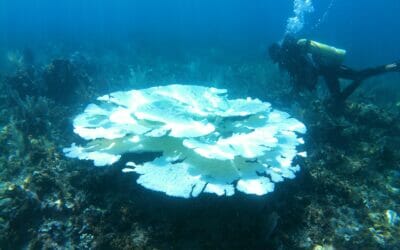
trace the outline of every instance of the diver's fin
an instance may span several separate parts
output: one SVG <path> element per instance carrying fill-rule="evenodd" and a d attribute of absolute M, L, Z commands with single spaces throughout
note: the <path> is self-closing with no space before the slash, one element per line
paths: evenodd
<path fill-rule="evenodd" d="M 387 72 L 392 72 L 399 71 L 400 73 L 400 60 L 398 61 L 397 62 L 386 65 L 385 68 Z"/>

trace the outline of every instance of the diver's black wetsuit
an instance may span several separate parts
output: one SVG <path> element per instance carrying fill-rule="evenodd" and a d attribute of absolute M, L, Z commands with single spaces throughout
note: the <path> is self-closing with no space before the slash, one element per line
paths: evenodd
<path fill-rule="evenodd" d="M 317 84 L 319 75 L 323 77 L 326 83 L 333 100 L 338 101 L 345 101 L 364 80 L 370 77 L 389 72 L 400 71 L 400 63 L 385 65 L 366 69 L 358 71 L 343 65 L 335 66 L 325 66 L 314 59 L 312 54 L 307 52 L 297 44 L 297 40 L 290 36 L 285 38 L 281 45 L 275 44 L 270 47 L 269 51 L 271 58 L 274 62 L 279 63 L 280 68 L 287 70 L 294 85 L 292 90 L 296 92 L 301 92 L 305 90 L 314 90 Z M 339 79 L 344 79 L 353 80 L 353 82 L 341 91 Z"/>
<path fill-rule="evenodd" d="M 382 74 L 393 71 L 395 72 L 395 68 L 389 70 L 386 65 L 370 68 L 358 71 L 355 70 L 343 65 L 342 64 L 339 68 L 335 69 L 325 69 L 321 70 L 321 75 L 323 76 L 329 90 L 329 91 L 333 98 L 338 98 L 342 101 L 346 100 L 355 90 L 359 86 L 361 85 L 362 81 L 370 77 Z M 340 84 L 339 79 L 345 79 L 352 80 L 354 81 L 342 90 L 340 88 Z M 398 66 L 396 70 L 399 71 Z"/>

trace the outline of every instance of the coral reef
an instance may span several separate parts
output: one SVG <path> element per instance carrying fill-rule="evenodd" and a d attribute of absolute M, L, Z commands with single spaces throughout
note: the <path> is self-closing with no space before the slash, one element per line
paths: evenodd
<path fill-rule="evenodd" d="M 75 102 L 81 98 L 80 96 L 85 93 L 85 88 L 90 85 L 91 80 L 89 74 L 83 69 L 87 68 L 87 63 L 78 55 L 75 54 L 71 56 L 72 60 L 66 59 L 56 59 L 52 61 L 49 65 L 47 65 L 43 73 L 43 80 L 46 96 L 52 99 L 56 102 L 64 104 L 70 104 Z"/>
<path fill-rule="evenodd" d="M 193 85 L 180 85 L 176 84 L 122 92 L 116 92 L 97 98 L 98 104 L 89 104 L 84 112 L 74 119 L 74 132 L 84 139 L 91 140 L 84 146 L 73 145 L 63 150 L 67 157 L 89 160 L 93 160 L 95 166 L 113 165 L 129 152 L 159 152 L 163 154 L 150 161 L 139 164 L 128 162 L 122 172 L 134 172 L 141 175 L 136 182 L 147 188 L 163 192 L 169 195 L 187 198 L 198 196 L 201 192 L 232 196 L 236 190 L 249 194 L 263 195 L 274 190 L 274 184 L 282 181 L 286 178 L 293 179 L 300 166 L 291 163 L 294 158 L 306 152 L 296 152 L 296 147 L 305 142 L 297 135 L 306 133 L 305 125 L 293 118 L 287 113 L 270 108 L 270 104 L 256 99 L 228 99 L 226 90 Z"/>
<path fill-rule="evenodd" d="M 12 72 L 1 79 L 0 115 L 0 249 L 266 249 L 398 249 L 400 236 L 399 206 L 400 188 L 400 153 L 397 149 L 400 141 L 400 110 L 394 101 L 377 106 L 370 99 L 354 96 L 345 106 L 341 115 L 332 114 L 327 104 L 315 94 L 304 95 L 293 100 L 286 77 L 280 77 L 277 69 L 267 62 L 253 61 L 239 63 L 214 59 L 218 64 L 199 59 L 176 61 L 168 65 L 162 57 L 153 61 L 137 54 L 138 62 L 126 62 L 126 68 L 105 70 L 98 66 L 90 66 L 79 53 L 49 67 L 48 62 L 38 65 L 38 60 L 33 60 L 35 72 L 30 79 L 23 71 Z M 111 168 L 94 168 L 91 163 L 64 158 L 62 148 L 79 139 L 72 131 L 72 118 L 83 111 L 82 103 L 120 87 L 119 83 L 128 81 L 130 76 L 134 86 L 124 86 L 128 88 L 152 87 L 139 85 L 149 82 L 158 83 L 167 78 L 169 82 L 198 78 L 203 82 L 218 80 L 217 87 L 228 88 L 235 98 L 247 95 L 270 101 L 274 107 L 286 111 L 306 124 L 308 130 L 303 148 L 309 153 L 307 159 L 299 159 L 302 169 L 295 178 L 275 187 L 275 191 L 263 197 L 240 194 L 228 197 L 218 197 L 206 193 L 189 200 L 170 197 L 144 188 L 134 182 L 136 176 L 120 173 L 124 166 L 118 163 Z M 56 96 L 45 91 L 44 74 L 48 74 L 51 83 L 66 73 L 77 78 L 79 83 L 69 83 L 75 88 L 68 90 L 66 99 L 59 101 Z M 104 84 L 94 85 L 93 76 L 110 83 L 110 90 Z M 154 155 L 142 155 L 141 161 L 146 162 Z M 98 64 L 111 63 L 110 59 Z"/>

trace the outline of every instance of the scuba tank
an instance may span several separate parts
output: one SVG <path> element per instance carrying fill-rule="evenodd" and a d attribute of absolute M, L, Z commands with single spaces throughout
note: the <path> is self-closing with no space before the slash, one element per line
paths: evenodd
<path fill-rule="evenodd" d="M 311 40 L 305 39 L 301 39 L 297 41 L 298 45 L 306 50 L 306 52 L 311 54 L 316 63 L 317 63 L 321 66 L 325 66 L 330 67 L 340 66 L 343 62 L 346 54 L 346 50 L 340 49 L 321 43 Z"/>

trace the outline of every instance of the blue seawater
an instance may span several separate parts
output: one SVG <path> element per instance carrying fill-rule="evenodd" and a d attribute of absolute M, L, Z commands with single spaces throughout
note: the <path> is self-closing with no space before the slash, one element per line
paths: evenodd
<path fill-rule="evenodd" d="M 211 48 L 216 47 L 229 48 L 244 54 L 252 53 L 260 56 L 269 44 L 282 38 L 288 17 L 292 16 L 293 0 L 278 1 L 256 0 L 251 1 L 237 0 L 173 0 L 169 1 L 157 0 L 121 0 L 117 1 L 103 0 L 89 0 L 83 1 L 75 0 L 63 1 L 41 0 L 1 0 L 0 5 L 0 43 L 8 48 L 40 45 L 61 42 L 70 44 L 75 50 L 82 44 L 90 43 L 92 47 L 109 45 L 113 43 L 140 42 L 158 49 L 161 53 L 184 47 L 188 51 L 206 47 Z M 400 52 L 400 28 L 398 16 L 400 9 L 400 2 L 396 0 L 357 0 L 353 1 L 339 0 L 319 0 L 313 2 L 314 12 L 306 14 L 304 28 L 299 35 L 315 39 L 348 50 L 347 63 L 359 67 L 385 63 L 399 59 Z"/>

